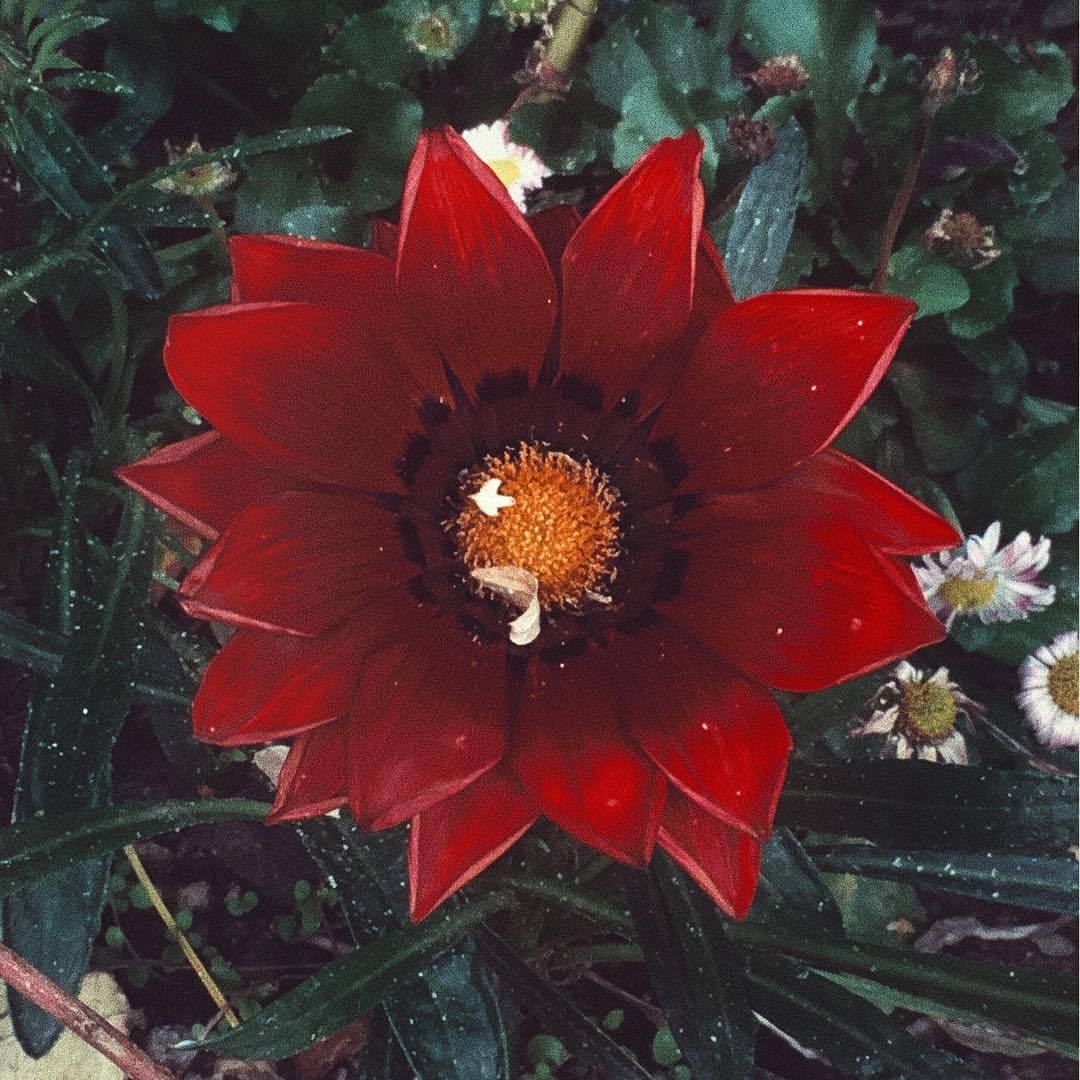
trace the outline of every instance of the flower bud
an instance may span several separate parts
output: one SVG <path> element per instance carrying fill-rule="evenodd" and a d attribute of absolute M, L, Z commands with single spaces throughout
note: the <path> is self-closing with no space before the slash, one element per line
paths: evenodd
<path fill-rule="evenodd" d="M 786 95 L 803 89 L 811 79 L 797 54 L 791 53 L 766 59 L 757 70 L 748 77 L 766 96 Z"/>

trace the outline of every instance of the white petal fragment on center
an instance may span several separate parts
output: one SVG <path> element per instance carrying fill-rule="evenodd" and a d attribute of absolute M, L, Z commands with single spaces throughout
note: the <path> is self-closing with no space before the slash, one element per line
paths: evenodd
<path fill-rule="evenodd" d="M 521 610 L 522 614 L 509 623 L 509 640 L 514 644 L 522 646 L 531 643 L 539 635 L 541 610 L 538 595 L 538 581 L 535 575 L 521 567 L 507 565 L 472 569 L 471 575 L 480 585 Z"/>
<path fill-rule="evenodd" d="M 511 496 L 499 494 L 498 490 L 502 482 L 500 478 L 490 478 L 484 482 L 478 491 L 468 496 L 486 516 L 493 517 L 497 515 L 499 510 L 514 505 L 515 499 Z"/>

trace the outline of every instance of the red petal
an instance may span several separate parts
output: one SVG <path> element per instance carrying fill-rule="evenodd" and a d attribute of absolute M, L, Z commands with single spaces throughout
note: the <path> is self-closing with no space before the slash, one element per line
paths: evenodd
<path fill-rule="evenodd" d="M 396 259 L 399 229 L 397 225 L 379 217 L 371 217 L 370 222 L 371 237 L 370 242 L 371 250 L 392 260 Z"/>
<path fill-rule="evenodd" d="M 642 414 L 647 414 L 667 397 L 683 372 L 703 333 L 716 316 L 736 302 L 722 259 L 709 233 L 703 229 L 700 235 L 696 268 L 692 311 L 683 333 L 657 356 L 644 373 L 639 384 L 640 400 L 639 409 Z"/>
<path fill-rule="evenodd" d="M 761 842 L 709 815 L 698 805 L 670 787 L 657 841 L 694 879 L 719 907 L 734 918 L 742 919 L 750 908 L 757 885 L 760 871 Z"/>
<path fill-rule="evenodd" d="M 274 494 L 288 486 L 298 486 L 298 482 L 290 483 L 287 475 L 264 465 L 228 442 L 215 430 L 160 448 L 141 460 L 117 469 L 116 476 L 153 504 L 203 537 L 214 540 L 246 505 Z"/>
<path fill-rule="evenodd" d="M 301 301 L 326 306 L 350 308 L 362 307 L 365 313 L 397 306 L 392 261 L 374 252 L 329 242 L 274 235 L 235 235 L 228 241 L 233 270 L 231 296 L 234 303 L 270 301 Z"/>
<path fill-rule="evenodd" d="M 504 651 L 476 643 L 463 630 L 436 619 L 427 610 L 404 612 L 399 641 L 371 657 L 364 665 L 351 710 L 348 758 L 349 800 L 353 816 L 360 825 L 376 830 L 393 826 L 457 793 L 498 763 L 504 752 L 507 717 L 507 695 Z"/>
<path fill-rule="evenodd" d="M 830 449 L 817 454 L 770 484 L 752 491 L 711 496 L 710 500 L 721 512 L 741 519 L 779 520 L 842 519 L 854 525 L 868 543 L 890 554 L 922 554 L 956 546 L 963 539 L 949 522 L 899 488 L 851 457 Z"/>
<path fill-rule="evenodd" d="M 181 586 L 179 598 L 191 616 L 312 636 L 343 620 L 364 597 L 409 579 L 417 569 L 406 560 L 395 517 L 358 496 L 309 492 L 288 492 L 252 505 L 239 514 L 208 554 L 189 574 Z"/>
<path fill-rule="evenodd" d="M 818 690 L 877 667 L 944 637 L 944 629 L 922 602 L 915 603 L 910 592 L 898 583 L 898 574 L 890 559 L 869 547 L 854 526 L 845 521 L 822 518 L 775 520 L 734 513 L 723 500 L 693 509 L 683 520 L 689 557 L 678 596 L 658 603 L 656 608 L 750 677 L 775 688 L 798 692 Z"/>
<path fill-rule="evenodd" d="M 207 668 L 193 705 L 194 734 L 202 740 L 227 746 L 280 739 L 334 720 L 348 712 L 361 663 L 368 654 L 395 638 L 402 607 L 410 603 L 404 592 L 365 605 L 361 615 L 342 627 L 312 639 L 246 627 L 236 632 Z"/>
<path fill-rule="evenodd" d="M 501 373 L 517 368 L 535 374 L 545 353 L 555 316 L 555 287 L 544 253 L 504 186 L 455 131 L 446 127 L 422 132 L 407 176 L 401 213 L 397 268 L 398 286 L 406 308 L 416 313 L 461 381 L 471 387 L 486 374 Z"/>
<path fill-rule="evenodd" d="M 804 290 L 763 294 L 731 306 L 711 322 L 674 393 L 661 412 L 655 430 L 656 439 L 672 438 L 690 470 L 687 490 L 744 489 L 771 481 L 828 444 L 863 404 L 881 378 L 913 316 L 916 305 L 899 297 L 843 291 Z"/>
<path fill-rule="evenodd" d="M 414 923 L 422 920 L 452 894 L 484 870 L 520 838 L 537 818 L 538 809 L 507 769 L 494 768 L 459 793 L 436 804 L 413 818 L 409 840 L 410 913 Z"/>
<path fill-rule="evenodd" d="M 569 204 L 558 204 L 526 218 L 544 252 L 556 281 L 561 281 L 561 259 L 567 245 L 583 220 L 577 208 Z"/>
<path fill-rule="evenodd" d="M 170 377 L 182 395 L 236 445 L 265 462 L 319 480 L 365 489 L 384 489 L 397 485 L 395 466 L 410 433 L 420 430 L 416 410 L 426 393 L 414 375 L 428 365 L 433 373 L 438 365 L 433 355 L 422 355 L 411 338 L 395 335 L 375 308 L 362 318 L 357 311 L 320 307 L 304 303 L 270 303 L 219 307 L 171 318 L 165 346 L 165 360 Z"/>
<path fill-rule="evenodd" d="M 657 770 L 636 750 L 619 730 L 619 717 L 604 654 L 570 658 L 563 668 L 539 664 L 519 707 L 511 765 L 547 816 L 584 842 L 630 865 L 646 865 L 651 857 L 665 786 Z"/>
<path fill-rule="evenodd" d="M 345 772 L 346 726 L 342 720 L 299 735 L 293 742 L 280 775 L 275 801 L 266 819 L 269 824 L 304 819 L 323 814 L 345 805 Z"/>
<path fill-rule="evenodd" d="M 612 651 L 621 708 L 631 735 L 671 782 L 715 816 L 740 829 L 759 836 L 770 833 L 792 743 L 779 710 L 768 692 L 733 671 L 676 626 L 662 623 L 625 638 Z"/>
<path fill-rule="evenodd" d="M 617 401 L 655 355 L 681 335 L 691 312 L 696 259 L 705 196 L 698 176 L 703 144 L 696 130 L 675 139 L 663 139 L 647 152 L 593 209 L 567 246 L 562 261 L 564 292 L 562 315 L 561 370 L 593 381 L 602 387 L 608 405 Z"/>

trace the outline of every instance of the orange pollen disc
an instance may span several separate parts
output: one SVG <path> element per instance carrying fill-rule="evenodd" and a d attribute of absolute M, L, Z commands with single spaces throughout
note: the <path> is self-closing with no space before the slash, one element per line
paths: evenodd
<path fill-rule="evenodd" d="M 620 537 L 620 498 L 605 476 L 588 463 L 536 445 L 524 443 L 498 457 L 489 457 L 466 476 L 459 490 L 460 513 L 446 525 L 455 534 L 458 554 L 469 572 L 483 567 L 512 566 L 526 570 L 537 578 L 539 603 L 544 610 L 579 607 L 586 598 L 605 600 L 603 591 L 614 577 Z M 484 499 L 483 492 L 498 492 Z"/>

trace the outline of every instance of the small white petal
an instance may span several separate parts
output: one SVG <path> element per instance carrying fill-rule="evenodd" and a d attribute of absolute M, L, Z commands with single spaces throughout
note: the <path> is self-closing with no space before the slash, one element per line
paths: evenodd
<path fill-rule="evenodd" d="M 535 575 L 521 567 L 509 565 L 474 569 L 470 574 L 482 586 L 523 612 L 509 624 L 509 636 L 512 644 L 525 645 L 536 639 L 541 629 L 541 610 L 538 598 L 538 580 Z"/>
<path fill-rule="evenodd" d="M 478 491 L 468 496 L 486 516 L 495 517 L 501 509 L 515 505 L 515 499 L 511 496 L 499 494 L 498 490 L 502 481 L 498 478 L 490 478 L 483 483 Z"/>

